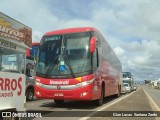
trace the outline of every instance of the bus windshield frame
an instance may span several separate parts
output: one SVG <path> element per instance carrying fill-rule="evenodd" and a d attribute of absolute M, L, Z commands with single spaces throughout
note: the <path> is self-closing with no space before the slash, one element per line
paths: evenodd
<path fill-rule="evenodd" d="M 57 35 L 53 35 L 43 36 L 40 44 L 39 51 L 37 55 L 36 64 L 36 76 L 44 77 L 49 78 L 69 78 L 78 77 L 90 74 L 92 71 L 91 57 L 91 53 L 89 51 L 89 44 L 91 36 L 91 32 L 82 32 L 78 33 L 62 34 Z"/>
<path fill-rule="evenodd" d="M 123 78 L 131 78 L 131 73 L 129 72 L 123 72 Z"/>

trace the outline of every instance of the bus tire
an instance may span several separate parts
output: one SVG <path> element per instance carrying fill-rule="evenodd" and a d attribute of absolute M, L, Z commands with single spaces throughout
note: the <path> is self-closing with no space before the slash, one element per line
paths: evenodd
<path fill-rule="evenodd" d="M 64 103 L 64 100 L 54 100 L 54 102 L 58 105 L 60 105 Z"/>
<path fill-rule="evenodd" d="M 121 97 L 120 96 L 120 90 L 121 92 L 120 87 L 119 85 L 118 87 L 117 94 L 114 96 L 117 98 Z"/>
<path fill-rule="evenodd" d="M 95 100 L 95 105 L 97 106 L 101 106 L 103 104 L 104 96 L 104 86 L 102 85 L 101 93 L 101 97 L 99 99 Z"/>
<path fill-rule="evenodd" d="M 26 95 L 26 100 L 28 101 L 32 101 L 34 98 L 34 89 L 33 88 L 29 88 L 28 90 L 27 88 Z"/>

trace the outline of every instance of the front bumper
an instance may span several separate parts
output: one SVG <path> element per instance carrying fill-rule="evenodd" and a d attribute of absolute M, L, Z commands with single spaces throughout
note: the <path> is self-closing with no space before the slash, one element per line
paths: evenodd
<path fill-rule="evenodd" d="M 93 84 L 91 84 L 75 89 L 67 90 L 61 89 L 63 90 L 59 89 L 60 90 L 56 89 L 49 89 L 43 88 L 39 86 L 35 85 L 35 96 L 40 99 L 51 99 L 66 100 L 92 100 L 92 96 Z"/>
<path fill-rule="evenodd" d="M 126 89 L 126 92 L 131 92 L 131 89 L 127 88 L 129 89 Z"/>

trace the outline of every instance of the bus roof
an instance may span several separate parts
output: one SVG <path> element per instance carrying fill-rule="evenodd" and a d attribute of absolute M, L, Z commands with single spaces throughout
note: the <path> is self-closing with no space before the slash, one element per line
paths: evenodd
<path fill-rule="evenodd" d="M 41 44 L 38 42 L 34 42 L 33 41 L 32 46 L 39 46 Z"/>
<path fill-rule="evenodd" d="M 58 30 L 52 31 L 45 33 L 45 35 L 52 35 L 61 34 L 74 33 L 80 32 L 93 31 L 97 31 L 97 29 L 92 27 L 79 27 L 75 28 L 70 28 Z"/>

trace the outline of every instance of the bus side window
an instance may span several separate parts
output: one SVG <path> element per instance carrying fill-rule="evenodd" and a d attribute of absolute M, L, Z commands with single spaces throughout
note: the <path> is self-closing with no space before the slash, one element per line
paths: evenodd
<path fill-rule="evenodd" d="M 93 71 L 95 71 L 99 65 L 98 54 L 98 48 L 96 48 L 95 52 L 93 54 Z"/>

